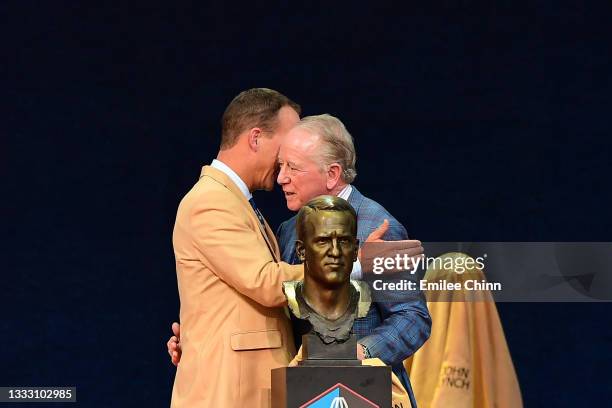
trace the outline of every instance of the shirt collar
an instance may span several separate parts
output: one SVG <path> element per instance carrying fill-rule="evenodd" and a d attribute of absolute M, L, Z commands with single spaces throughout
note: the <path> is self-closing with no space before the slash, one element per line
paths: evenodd
<path fill-rule="evenodd" d="M 211 168 L 212 167 L 224 173 L 233 181 L 248 200 L 252 199 L 252 195 L 247 186 L 241 178 L 228 166 L 224 163 L 216 159 L 214 159 L 211 164 Z"/>
<path fill-rule="evenodd" d="M 352 192 L 352 186 L 349 184 L 348 184 L 338 193 L 337 197 L 344 199 L 348 201 L 348 199 L 350 195 Z"/>

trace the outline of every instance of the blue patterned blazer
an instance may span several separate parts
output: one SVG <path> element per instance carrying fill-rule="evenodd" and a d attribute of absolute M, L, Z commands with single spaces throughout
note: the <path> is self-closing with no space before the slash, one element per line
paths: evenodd
<path fill-rule="evenodd" d="M 386 303 L 382 302 L 374 303 L 366 317 L 356 320 L 353 326 L 353 331 L 361 344 L 365 345 L 372 357 L 376 357 L 392 367 L 393 372 L 399 377 L 409 394 L 413 407 L 417 407 L 406 371 L 403 365 L 403 361 L 414 353 L 430 337 L 431 319 L 423 296 L 420 294 L 408 302 L 396 303 Z M 383 239 L 388 240 L 403 240 L 408 239 L 408 235 L 404 227 L 378 203 L 362 195 L 353 185 L 352 191 L 347 201 L 356 209 L 358 226 L 357 234 L 360 244 L 364 243 L 370 233 L 380 226 L 386 218 L 390 221 L 389 228 Z M 286 262 L 293 264 L 299 263 L 295 250 L 296 232 L 295 224 L 297 215 L 279 225 L 277 233 L 282 259 Z M 299 339 L 301 333 L 296 333 L 296 338 Z"/>

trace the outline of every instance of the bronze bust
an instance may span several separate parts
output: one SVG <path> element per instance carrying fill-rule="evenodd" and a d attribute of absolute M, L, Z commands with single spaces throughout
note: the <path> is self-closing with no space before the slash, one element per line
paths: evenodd
<path fill-rule="evenodd" d="M 296 228 L 297 232 L 296 249 L 297 255 L 304 263 L 304 280 L 285 282 L 283 287 L 291 311 L 308 332 L 302 336 L 302 348 L 290 366 L 272 370 L 272 406 L 285 407 L 328 406 L 341 402 L 352 407 L 391 406 L 391 367 L 363 365 L 358 358 L 358 346 L 355 335 L 351 331 L 355 319 L 366 316 L 370 307 L 370 290 L 365 282 L 350 280 L 353 264 L 357 257 L 358 249 L 356 212 L 348 202 L 338 197 L 320 196 L 306 203 L 297 215 Z M 338 394 L 333 400 L 327 400 L 332 391 Z M 407 398 L 399 401 L 406 406 Z"/>
<path fill-rule="evenodd" d="M 356 212 L 346 200 L 333 196 L 319 196 L 307 202 L 298 213 L 296 225 L 297 231 L 296 251 L 298 256 L 304 263 L 304 280 L 285 282 L 284 289 L 290 310 L 298 318 L 308 321 L 312 327 L 311 332 L 317 336 L 325 347 L 344 343 L 351 338 L 351 331 L 354 320 L 367 314 L 371 301 L 369 289 L 364 282 L 350 280 L 353 263 L 357 258 L 358 249 Z"/>

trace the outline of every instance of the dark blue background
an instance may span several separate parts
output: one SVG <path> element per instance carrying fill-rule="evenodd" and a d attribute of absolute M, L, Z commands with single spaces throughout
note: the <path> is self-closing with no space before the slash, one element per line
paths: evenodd
<path fill-rule="evenodd" d="M 339 3 L 225 4 L 219 1 L 174 6 L 132 1 L 96 7 L 88 2 L 20 2 L 1 3 L 1 117 L 4 222 L 1 336 L 3 341 L 0 385 L 77 385 L 80 406 L 168 406 L 174 374 L 165 350 L 171 322 L 177 319 L 179 308 L 171 242 L 174 217 L 178 201 L 197 179 L 201 166 L 215 157 L 219 138 L 219 118 L 230 99 L 244 88 L 263 86 L 277 89 L 302 104 L 305 114 L 331 113 L 341 118 L 354 136 L 359 156 L 357 186 L 388 209 L 405 224 L 411 236 L 427 241 L 611 241 L 610 147 L 611 77 L 610 2 L 583 4 L 568 1 L 442 2 L 435 6 Z M 610 304 L 499 304 L 499 308 L 527 406 L 588 406 L 608 401 L 612 337 Z M 258 203 L 273 226 L 290 215 L 278 190 L 271 194 L 256 193 Z"/>

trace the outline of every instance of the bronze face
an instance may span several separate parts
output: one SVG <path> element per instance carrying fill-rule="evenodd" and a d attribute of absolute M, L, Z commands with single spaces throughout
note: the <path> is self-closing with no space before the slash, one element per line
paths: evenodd
<path fill-rule="evenodd" d="M 311 279 L 319 285 L 330 289 L 348 284 L 354 261 L 357 259 L 358 247 L 358 241 L 354 235 L 355 226 L 352 214 L 346 211 L 338 211 L 320 210 L 307 215 L 304 221 L 305 227 L 302 239 L 296 242 L 296 249 L 298 256 L 305 264 L 305 280 Z"/>

